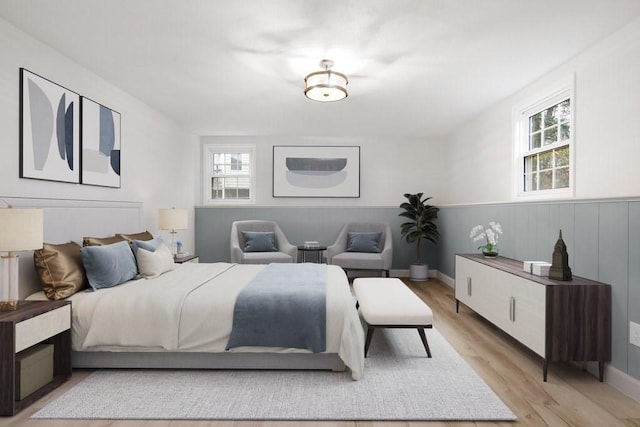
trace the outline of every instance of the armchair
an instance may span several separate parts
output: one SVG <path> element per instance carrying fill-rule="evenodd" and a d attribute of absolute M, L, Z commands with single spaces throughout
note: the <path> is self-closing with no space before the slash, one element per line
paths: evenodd
<path fill-rule="evenodd" d="M 351 270 L 379 270 L 384 272 L 388 278 L 393 256 L 392 235 L 390 225 L 383 223 L 348 223 L 341 230 L 334 244 L 327 247 L 327 263 L 337 265 L 341 267 L 346 271 Z M 377 252 L 359 252 L 360 248 L 353 245 L 349 251 L 349 233 L 380 233 L 380 239 L 377 246 Z"/>
<path fill-rule="evenodd" d="M 243 264 L 293 263 L 297 261 L 297 247 L 290 243 L 280 228 L 275 222 L 260 220 L 247 220 L 243 221 L 236 221 L 232 223 L 230 239 L 230 254 L 231 262 Z M 272 249 L 263 251 L 258 246 L 257 250 L 247 251 L 247 242 L 242 232 L 270 232 L 275 234 L 275 244 Z"/>

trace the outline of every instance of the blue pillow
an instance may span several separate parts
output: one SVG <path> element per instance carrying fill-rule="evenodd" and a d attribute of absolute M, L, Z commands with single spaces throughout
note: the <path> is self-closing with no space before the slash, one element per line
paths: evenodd
<path fill-rule="evenodd" d="M 249 232 L 241 231 L 242 235 L 245 242 L 244 252 L 277 252 L 275 234 L 274 232 Z"/>
<path fill-rule="evenodd" d="M 382 233 L 380 232 L 349 232 L 348 237 L 347 252 L 357 252 L 376 253 L 380 252 L 379 245 Z"/>
<path fill-rule="evenodd" d="M 130 246 L 128 242 L 124 241 L 112 244 L 100 246 L 86 246 L 81 249 L 81 254 L 84 266 L 89 283 L 94 290 L 112 287 L 118 285 L 134 278 L 137 274 L 137 268 L 134 256 Z"/>
<path fill-rule="evenodd" d="M 141 248 L 150 252 L 155 252 L 158 247 L 164 242 L 159 236 L 155 238 L 147 241 L 139 240 L 132 240 L 133 253 L 136 254 L 138 249 Z"/>

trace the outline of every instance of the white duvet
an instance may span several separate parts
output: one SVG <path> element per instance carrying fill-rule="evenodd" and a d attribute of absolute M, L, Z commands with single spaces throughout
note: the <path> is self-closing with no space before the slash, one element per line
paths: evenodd
<path fill-rule="evenodd" d="M 134 280 L 118 286 L 93 292 L 83 292 L 72 296 L 72 344 L 75 351 L 147 351 L 224 352 L 232 328 L 235 300 L 241 290 L 265 265 L 242 265 L 226 263 L 200 264 L 184 263 L 156 278 Z M 364 357 L 364 334 L 349 287 L 346 275 L 340 267 L 328 265 L 327 299 L 326 353 L 336 353 L 351 370 L 353 379 L 360 379 L 363 373 Z M 240 347 L 232 350 L 238 352 L 254 351 L 309 352 L 306 350 L 256 347 Z"/>

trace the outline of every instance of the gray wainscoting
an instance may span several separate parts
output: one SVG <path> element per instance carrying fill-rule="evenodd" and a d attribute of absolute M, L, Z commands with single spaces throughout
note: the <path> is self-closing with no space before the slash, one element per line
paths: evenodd
<path fill-rule="evenodd" d="M 612 366 L 636 378 L 640 378 L 640 348 L 629 344 L 629 321 L 640 323 L 640 199 L 567 202 L 512 204 L 501 204 L 445 207 L 441 209 L 439 227 L 442 237 L 438 250 L 438 269 L 449 277 L 454 277 L 454 254 L 464 252 L 477 252 L 477 245 L 469 237 L 470 230 L 475 225 L 495 221 L 501 223 L 504 233 L 498 242 L 501 255 L 520 260 L 550 261 L 560 228 L 568 250 L 570 266 L 574 275 L 610 284 L 612 288 L 613 357 Z"/>
<path fill-rule="evenodd" d="M 393 269 L 408 269 L 410 264 L 415 261 L 415 246 L 407 244 L 400 236 L 400 225 L 404 219 L 398 216 L 401 210 L 394 207 L 238 207 L 220 208 L 199 207 L 195 208 L 195 243 L 196 251 L 202 262 L 228 262 L 230 258 L 229 240 L 232 221 L 254 219 L 271 220 L 277 222 L 291 243 L 297 245 L 302 245 L 305 240 L 317 240 L 322 245 L 333 244 L 342 226 L 349 222 L 388 222 L 392 230 L 394 250 L 393 261 Z M 423 261 L 428 263 L 431 268 L 437 268 L 437 246 L 429 242 L 424 242 L 421 250 Z"/>

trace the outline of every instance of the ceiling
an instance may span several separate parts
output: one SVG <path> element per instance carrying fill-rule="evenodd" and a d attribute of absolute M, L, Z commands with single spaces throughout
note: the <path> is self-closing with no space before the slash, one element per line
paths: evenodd
<path fill-rule="evenodd" d="M 640 16 L 640 0 L 322 0 L 1 0 L 0 17 L 183 125 L 189 131 L 198 135 L 282 135 L 360 138 L 423 138 L 443 135 Z M 350 76 L 348 99 L 326 104 L 309 101 L 303 96 L 304 75 L 319 69 L 319 61 L 325 57 L 335 62 L 334 69 Z"/>

